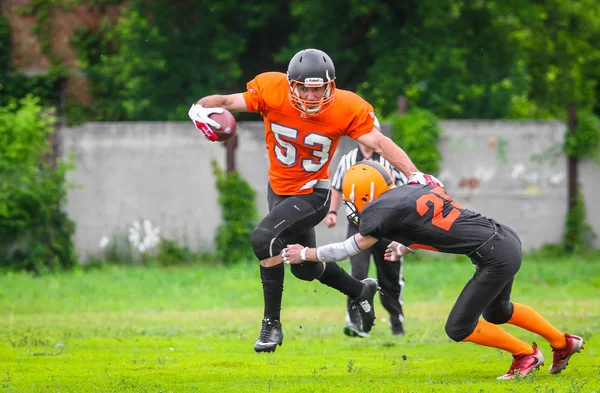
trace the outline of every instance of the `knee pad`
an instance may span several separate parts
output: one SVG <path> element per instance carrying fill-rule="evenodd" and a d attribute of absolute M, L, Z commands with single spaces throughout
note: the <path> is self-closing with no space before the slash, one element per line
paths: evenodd
<path fill-rule="evenodd" d="M 291 271 L 293 275 L 302 280 L 308 281 L 312 281 L 317 278 L 321 276 L 323 272 L 323 264 L 320 262 L 304 262 L 300 264 L 291 264 Z"/>
<path fill-rule="evenodd" d="M 511 301 L 504 301 L 500 303 L 500 304 L 493 308 L 489 307 L 484 310 L 482 314 L 483 318 L 487 321 L 496 325 L 503 324 L 509 321 L 512 316 L 513 311 L 513 307 Z"/>
<path fill-rule="evenodd" d="M 280 254 L 283 249 L 283 245 L 280 239 L 277 238 L 277 234 L 263 227 L 259 224 L 251 233 L 251 243 L 255 256 L 260 260 L 268 259 L 276 255 Z"/>

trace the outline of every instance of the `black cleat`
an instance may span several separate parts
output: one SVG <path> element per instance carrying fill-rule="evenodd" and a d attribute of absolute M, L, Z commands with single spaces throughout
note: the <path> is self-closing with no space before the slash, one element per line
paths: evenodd
<path fill-rule="evenodd" d="M 391 316 L 390 320 L 390 324 L 391 330 L 393 336 L 405 336 L 405 331 L 402 323 L 399 318 L 392 318 Z"/>
<path fill-rule="evenodd" d="M 369 333 L 367 333 L 361 330 L 362 322 L 360 313 L 357 308 L 351 308 L 349 307 L 347 311 L 346 321 L 346 325 L 344 328 L 344 334 L 350 337 L 369 337 Z"/>
<path fill-rule="evenodd" d="M 377 280 L 370 278 L 362 279 L 363 286 L 362 293 L 356 298 L 349 301 L 348 312 L 351 316 L 356 309 L 360 313 L 361 321 L 360 325 L 358 326 L 360 331 L 366 333 L 370 332 L 374 324 L 376 318 L 374 308 L 374 296 L 379 289 Z"/>
<path fill-rule="evenodd" d="M 281 346 L 284 336 L 282 331 L 282 327 L 280 321 L 266 318 L 262 322 L 262 327 L 259 338 L 257 340 L 254 345 L 254 349 L 257 353 L 268 352 L 275 352 L 277 345 Z"/>

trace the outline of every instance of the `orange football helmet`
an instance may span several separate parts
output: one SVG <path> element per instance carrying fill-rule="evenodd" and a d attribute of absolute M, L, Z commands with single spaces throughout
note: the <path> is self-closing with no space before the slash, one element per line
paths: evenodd
<path fill-rule="evenodd" d="M 348 218 L 351 222 L 358 223 L 358 216 L 367 204 L 380 196 L 385 192 L 394 187 L 394 183 L 392 179 L 391 171 L 380 164 L 369 160 L 365 160 L 350 167 L 344 175 L 342 183 L 342 189 L 344 197 L 344 203 L 349 207 L 350 211 Z"/>

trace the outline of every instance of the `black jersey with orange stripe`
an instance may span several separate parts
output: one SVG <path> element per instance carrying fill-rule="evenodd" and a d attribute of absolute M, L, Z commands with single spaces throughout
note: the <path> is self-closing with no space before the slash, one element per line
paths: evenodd
<path fill-rule="evenodd" d="M 409 184 L 393 188 L 386 192 L 366 206 L 360 215 L 359 231 L 362 236 L 370 236 L 380 239 L 385 238 L 399 242 L 411 248 L 416 248 L 455 254 L 466 254 L 471 252 L 494 235 L 496 222 L 478 213 L 463 207 L 446 194 L 443 188 L 426 185 L 414 184 Z"/>

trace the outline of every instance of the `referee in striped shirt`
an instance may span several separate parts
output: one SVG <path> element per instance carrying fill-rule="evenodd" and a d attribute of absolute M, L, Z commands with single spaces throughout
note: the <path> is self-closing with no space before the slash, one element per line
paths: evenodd
<path fill-rule="evenodd" d="M 351 275 L 360 280 L 367 278 L 371 254 L 373 256 L 376 266 L 378 281 L 381 288 L 380 297 L 383 306 L 389 314 L 389 318 L 392 334 L 396 336 L 405 334 L 402 301 L 404 285 L 402 266 L 402 261 L 390 262 L 383 259 L 388 242 L 382 240 L 370 248 L 350 258 Z M 358 146 L 342 157 L 338 165 L 332 180 L 332 195 L 330 211 L 325 219 L 326 226 L 330 228 L 337 224 L 337 213 L 342 203 L 343 196 L 342 189 L 342 182 L 345 172 L 353 165 L 363 160 L 373 160 L 390 169 L 393 178 L 397 185 L 401 185 L 407 182 L 406 176 L 395 168 L 384 158 L 366 146 L 359 143 Z M 360 316 L 355 309 L 356 315 L 346 314 L 346 325 L 343 332 L 349 336 L 367 337 L 369 334 L 361 331 L 359 327 Z M 345 219 L 348 224 L 347 239 L 358 232 L 358 226 Z"/>

